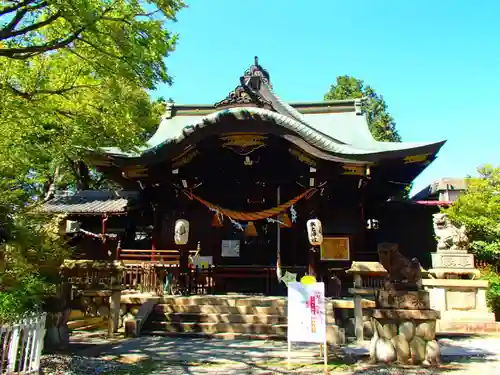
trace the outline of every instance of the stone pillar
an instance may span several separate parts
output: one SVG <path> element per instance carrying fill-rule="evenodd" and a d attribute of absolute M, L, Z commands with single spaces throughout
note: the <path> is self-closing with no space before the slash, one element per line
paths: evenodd
<path fill-rule="evenodd" d="M 441 288 L 438 287 L 434 288 L 427 289 L 428 293 L 429 291 L 430 297 L 431 309 L 442 312 L 446 311 L 446 292 L 445 288 Z"/>
<path fill-rule="evenodd" d="M 487 305 L 486 292 L 487 290 L 484 288 L 478 288 L 476 294 L 476 309 L 481 310 L 479 311 L 489 312 Z"/>
<path fill-rule="evenodd" d="M 362 300 L 362 296 L 358 294 L 354 294 L 354 305 L 355 327 L 355 334 L 357 341 L 363 341 L 364 339 L 363 323 Z M 354 289 L 362 289 L 362 277 L 358 274 L 354 274 Z"/>
<path fill-rule="evenodd" d="M 108 334 L 111 335 L 115 334 L 118 331 L 120 318 L 120 313 L 121 291 L 121 286 L 118 281 L 122 277 L 112 276 L 110 282 L 111 295 L 109 301 L 110 308 L 109 309 L 108 330 Z"/>

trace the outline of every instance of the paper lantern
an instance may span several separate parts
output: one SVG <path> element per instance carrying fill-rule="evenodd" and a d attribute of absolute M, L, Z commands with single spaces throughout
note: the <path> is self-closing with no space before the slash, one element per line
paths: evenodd
<path fill-rule="evenodd" d="M 174 233 L 174 240 L 177 245 L 183 245 L 187 244 L 189 237 L 189 224 L 188 220 L 180 219 L 175 222 Z"/>
<path fill-rule="evenodd" d="M 280 223 L 280 228 L 291 228 L 292 226 L 292 222 L 290 219 L 289 215 L 286 213 L 282 215 L 281 215 L 279 219 Z"/>
<path fill-rule="evenodd" d="M 322 244 L 323 240 L 322 229 L 322 225 L 320 220 L 316 219 L 309 219 L 306 224 L 307 228 L 308 238 L 311 245 L 316 246 L 318 246 Z"/>
<path fill-rule="evenodd" d="M 255 226 L 253 222 L 248 222 L 248 224 L 245 230 L 246 236 L 251 237 L 256 237 L 257 235 L 257 231 Z"/>
<path fill-rule="evenodd" d="M 223 221 L 220 214 L 219 213 L 215 213 L 213 218 L 212 221 L 212 227 L 223 227 Z"/>

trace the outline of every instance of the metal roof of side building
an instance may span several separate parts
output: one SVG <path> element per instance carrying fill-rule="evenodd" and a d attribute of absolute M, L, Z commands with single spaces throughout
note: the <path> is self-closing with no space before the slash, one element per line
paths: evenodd
<path fill-rule="evenodd" d="M 458 196 L 467 190 L 467 180 L 464 178 L 453 178 L 445 177 L 447 178 L 442 178 L 433 182 L 414 195 L 410 198 L 415 201 L 431 201 L 452 202 L 456 200 Z"/>
<path fill-rule="evenodd" d="M 54 197 L 40 206 L 37 212 L 46 213 L 58 213 L 91 215 L 100 214 L 123 214 L 127 212 L 131 202 L 136 200 L 139 196 L 139 192 L 127 190 L 117 191 L 85 190 L 76 192 L 66 191 L 56 193 Z"/>

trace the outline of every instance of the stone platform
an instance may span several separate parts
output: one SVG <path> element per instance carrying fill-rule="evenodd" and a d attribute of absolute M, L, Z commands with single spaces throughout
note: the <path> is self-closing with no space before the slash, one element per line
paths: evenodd
<path fill-rule="evenodd" d="M 423 279 L 422 283 L 424 287 L 430 294 L 431 307 L 441 313 L 441 320 L 437 325 L 463 322 L 474 323 L 491 323 L 495 322 L 495 314 L 490 312 L 487 307 L 486 298 L 486 293 L 488 286 L 488 281 L 484 280 L 441 279 Z"/>

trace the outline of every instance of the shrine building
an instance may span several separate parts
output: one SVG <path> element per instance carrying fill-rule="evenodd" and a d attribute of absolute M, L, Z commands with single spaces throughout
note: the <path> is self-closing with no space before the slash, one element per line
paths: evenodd
<path fill-rule="evenodd" d="M 378 142 L 371 135 L 361 99 L 291 103 L 285 103 L 276 94 L 269 74 L 257 61 L 245 71 L 232 91 L 215 104 L 195 105 L 168 103 L 156 133 L 136 152 L 124 152 L 113 147 L 90 152 L 90 159 L 96 168 L 122 187 L 120 192 L 83 192 L 59 194 L 44 206 L 45 212 L 65 212 L 81 223 L 83 229 L 114 233 L 117 240 L 109 240 L 104 248 L 94 244 L 95 249 L 79 256 L 122 260 L 129 263 L 148 263 L 159 266 L 175 266 L 184 274 L 195 266 L 199 272 L 211 272 L 210 280 L 192 293 L 260 293 L 268 295 L 284 294 L 286 289 L 277 278 L 285 272 L 316 275 L 317 279 L 327 281 L 345 273 L 353 261 L 377 261 L 377 243 L 388 239 L 379 237 L 385 231 L 380 217 L 386 209 L 436 157 L 444 141 L 429 143 L 407 142 Z M 306 222 L 314 217 L 321 221 L 324 240 L 320 247 L 312 247 L 308 241 Z M 174 225 L 181 218 L 189 222 L 189 236 L 186 245 L 175 244 Z M 83 239 L 79 249 L 93 245 Z M 197 251 L 195 259 L 188 257 Z"/>

